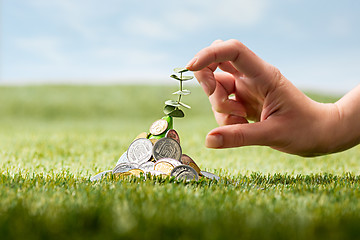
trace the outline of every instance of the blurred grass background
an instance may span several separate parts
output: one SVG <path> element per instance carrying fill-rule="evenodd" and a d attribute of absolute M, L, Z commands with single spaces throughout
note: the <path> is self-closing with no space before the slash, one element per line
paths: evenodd
<path fill-rule="evenodd" d="M 142 131 L 147 131 L 152 123 L 163 116 L 162 110 L 164 105 L 164 101 L 175 97 L 170 94 L 177 90 L 177 86 L 124 86 L 38 86 L 16 87 L 0 87 L 0 141 L 2 162 L 0 166 L 4 169 L 26 169 L 37 172 L 41 170 L 45 173 L 51 169 L 60 171 L 65 169 L 82 176 L 89 176 L 101 170 L 111 169 L 119 157 L 127 148 L 135 136 Z M 192 94 L 184 98 L 185 103 L 191 104 L 192 109 L 186 111 L 185 119 L 175 119 L 175 128 L 179 133 L 182 140 L 183 151 L 193 157 L 203 169 L 214 171 L 222 171 L 228 174 L 249 173 L 254 172 L 303 174 L 325 172 L 336 174 L 347 172 L 359 174 L 359 165 L 357 158 L 360 149 L 355 148 L 346 152 L 332 155 L 314 158 L 302 158 L 281 153 L 266 147 L 248 147 L 235 149 L 211 150 L 204 147 L 204 140 L 208 131 L 217 126 L 212 114 L 209 103 L 205 95 L 199 87 L 191 86 Z M 310 97 L 321 102 L 335 102 L 339 96 L 330 96 L 308 93 Z"/>
<path fill-rule="evenodd" d="M 192 106 L 184 119 L 175 119 L 174 127 L 180 135 L 183 152 L 191 156 L 203 170 L 214 172 L 224 178 L 219 183 L 204 181 L 199 183 L 183 184 L 160 180 L 154 181 L 134 179 L 120 182 L 112 180 L 91 183 L 88 178 L 101 171 L 114 168 L 117 160 L 138 133 L 148 130 L 152 123 L 163 116 L 162 110 L 165 100 L 173 97 L 171 93 L 177 90 L 177 86 L 130 86 L 44 86 L 0 87 L 0 233 L 3 239 L 97 239 L 101 238 L 116 239 L 122 237 L 128 239 L 151 238 L 174 239 L 222 239 L 230 238 L 253 239 L 351 239 L 359 237 L 360 205 L 358 200 L 360 196 L 359 159 L 360 148 L 356 147 L 346 152 L 315 158 L 303 158 L 281 153 L 266 147 L 257 146 L 222 150 L 211 150 L 204 147 L 205 134 L 217 125 L 213 118 L 207 98 L 200 88 L 194 86 L 190 87 L 192 94 L 184 98 L 184 102 Z M 310 97 L 321 102 L 335 102 L 339 97 L 308 93 Z"/>

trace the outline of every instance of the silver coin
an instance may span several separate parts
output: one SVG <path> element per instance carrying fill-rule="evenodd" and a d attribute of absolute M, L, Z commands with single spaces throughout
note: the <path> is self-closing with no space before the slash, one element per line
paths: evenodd
<path fill-rule="evenodd" d="M 180 139 L 178 133 L 175 131 L 177 130 L 171 129 L 167 131 L 165 135 L 165 137 L 174 139 L 175 140 L 180 144 Z"/>
<path fill-rule="evenodd" d="M 117 165 L 121 163 L 125 163 L 129 162 L 127 158 L 127 151 L 123 153 L 119 159 L 116 164 Z"/>
<path fill-rule="evenodd" d="M 135 140 L 130 144 L 130 145 L 127 151 L 127 158 L 129 162 L 134 163 L 141 164 L 151 159 L 153 148 L 152 142 L 148 139 L 144 138 L 140 138 Z"/>
<path fill-rule="evenodd" d="M 212 173 L 204 171 L 200 171 L 201 175 L 202 175 L 207 178 L 210 179 L 219 181 L 220 179 L 220 177 Z"/>
<path fill-rule="evenodd" d="M 197 181 L 199 180 L 199 176 L 195 170 L 191 167 L 187 165 L 180 165 L 173 169 L 171 173 L 171 176 L 176 176 L 174 177 L 178 180 L 182 180 L 187 182 L 193 180 Z"/>
<path fill-rule="evenodd" d="M 188 165 L 186 165 L 182 164 L 177 166 L 171 171 L 170 176 L 172 176 L 176 177 L 181 173 L 184 171 L 191 172 L 195 175 L 198 175 L 195 169 L 194 169 Z"/>
<path fill-rule="evenodd" d="M 111 174 L 113 170 L 106 170 L 108 171 L 104 171 L 100 173 L 99 173 L 94 176 L 90 178 L 90 181 L 95 181 L 100 180 L 107 174 Z"/>
<path fill-rule="evenodd" d="M 117 173 L 126 172 L 132 169 L 134 169 L 138 168 L 138 165 L 134 163 L 121 163 L 117 165 L 116 165 L 114 169 L 113 168 L 113 173 Z"/>
<path fill-rule="evenodd" d="M 154 170 L 155 163 L 150 161 L 143 163 L 139 166 L 139 170 L 140 169 L 146 172 L 153 170 Z"/>
<path fill-rule="evenodd" d="M 155 160 L 159 160 L 165 158 L 171 158 L 180 161 L 182 153 L 181 147 L 179 143 L 175 140 L 171 138 L 161 138 L 154 144 L 153 151 L 153 156 Z"/>

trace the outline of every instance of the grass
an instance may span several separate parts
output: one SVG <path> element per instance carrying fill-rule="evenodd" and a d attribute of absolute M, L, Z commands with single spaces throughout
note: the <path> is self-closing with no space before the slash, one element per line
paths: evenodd
<path fill-rule="evenodd" d="M 204 147 L 204 139 L 207 132 L 217 125 L 212 117 L 208 101 L 200 89 L 192 87 L 193 94 L 186 98 L 193 109 L 185 112 L 186 119 L 176 119 L 175 126 L 181 137 L 183 151 L 192 157 L 202 169 L 217 173 L 223 179 L 219 182 L 206 180 L 185 184 L 166 179 L 132 179 L 128 181 L 118 181 L 111 179 L 100 182 L 90 182 L 89 178 L 96 173 L 113 168 L 117 160 L 138 133 L 148 130 L 151 123 L 162 116 L 163 102 L 176 87 L 144 86 L 29 86 L 25 87 L 0 87 L 0 239 L 141 239 L 230 239 L 354 239 L 359 237 L 360 211 L 360 177 L 359 146 L 341 153 L 315 158 L 302 158 L 281 153 L 265 147 L 250 147 L 222 150 L 209 150 Z M 334 102 L 338 97 L 310 94 L 312 98 L 324 102 Z"/>

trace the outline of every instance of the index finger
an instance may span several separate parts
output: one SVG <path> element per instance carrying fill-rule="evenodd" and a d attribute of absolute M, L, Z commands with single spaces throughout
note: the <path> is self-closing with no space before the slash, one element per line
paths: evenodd
<path fill-rule="evenodd" d="M 266 71 L 267 63 L 260 58 L 243 44 L 236 40 L 227 40 L 229 41 L 221 42 L 203 49 L 195 55 L 195 56 L 188 64 L 186 68 L 192 71 L 198 71 L 206 67 L 212 63 L 218 63 L 222 62 L 231 61 L 236 69 L 244 74 L 249 77 L 254 78 L 259 76 Z"/>

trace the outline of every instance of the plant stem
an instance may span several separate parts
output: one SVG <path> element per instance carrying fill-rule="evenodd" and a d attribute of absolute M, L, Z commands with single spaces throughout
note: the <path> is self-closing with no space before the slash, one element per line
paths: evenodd
<path fill-rule="evenodd" d="M 180 102 L 182 94 L 179 94 L 178 103 Z M 180 82 L 180 91 L 182 91 L 182 80 Z M 182 74 L 181 72 L 180 75 L 180 79 L 182 79 Z"/>

